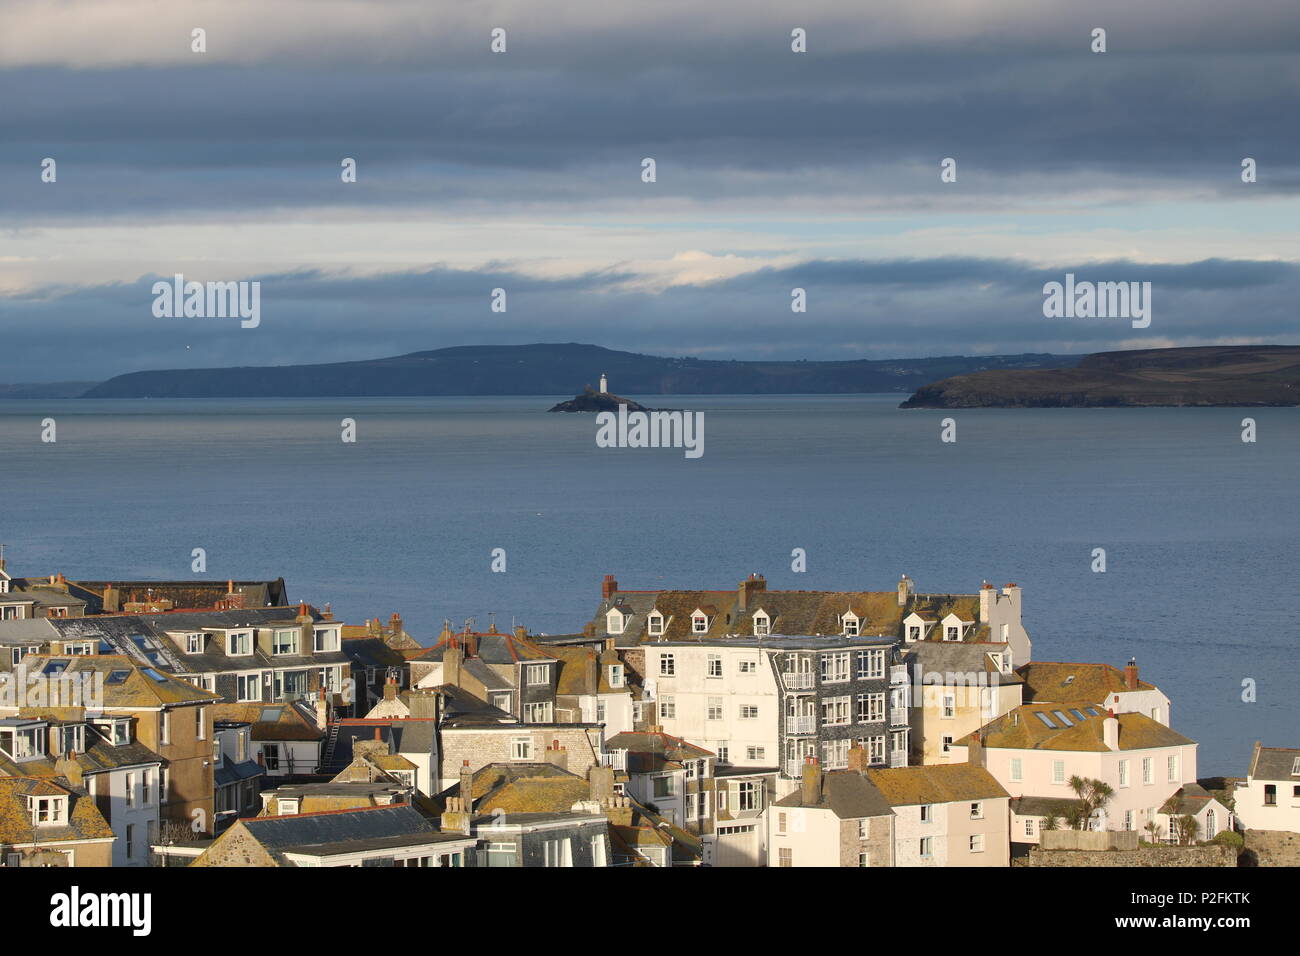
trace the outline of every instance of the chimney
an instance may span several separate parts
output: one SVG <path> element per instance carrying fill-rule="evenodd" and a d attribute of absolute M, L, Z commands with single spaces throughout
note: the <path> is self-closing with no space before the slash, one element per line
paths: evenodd
<path fill-rule="evenodd" d="M 989 623 L 992 607 L 996 600 L 996 592 L 993 586 L 986 581 L 984 581 L 980 590 L 979 613 L 979 623 L 984 624 Z"/>
<path fill-rule="evenodd" d="M 461 680 L 461 666 L 464 656 L 458 641 L 453 636 L 448 641 L 443 657 L 443 663 L 442 682 L 459 688 Z"/>
<path fill-rule="evenodd" d="M 102 596 L 102 608 L 105 613 L 116 613 L 120 608 L 120 592 L 114 586 L 110 584 L 105 589 Z"/>
<path fill-rule="evenodd" d="M 72 753 L 61 756 L 55 761 L 54 769 L 57 774 L 67 779 L 73 787 L 80 788 L 83 783 L 83 772 L 81 766 Z"/>
<path fill-rule="evenodd" d="M 1103 721 L 1103 741 L 1108 750 L 1115 751 L 1119 751 L 1119 722 L 1114 713 L 1112 708 Z"/>
<path fill-rule="evenodd" d="M 849 750 L 847 756 L 847 766 L 849 770 L 861 773 L 865 772 L 868 768 L 869 764 L 869 759 L 866 751 L 860 746 L 855 743 Z"/>
<path fill-rule="evenodd" d="M 473 776 L 468 759 L 463 759 L 459 774 L 460 797 L 465 804 L 465 812 L 472 813 L 473 808 L 473 798 L 472 794 L 473 782 Z"/>
<path fill-rule="evenodd" d="M 602 803 L 613 796 L 614 774 L 613 768 L 594 763 L 588 771 L 588 779 L 591 799 Z"/>
<path fill-rule="evenodd" d="M 396 677 L 389 676 L 386 680 L 384 688 L 384 698 L 387 702 L 396 700 L 398 692 L 398 682 Z"/>
<path fill-rule="evenodd" d="M 903 574 L 900 578 L 897 590 L 897 602 L 899 607 L 905 607 L 909 599 L 914 592 L 914 586 L 912 581 L 907 575 Z"/>
<path fill-rule="evenodd" d="M 318 692 L 315 703 L 315 718 L 318 728 L 322 730 L 326 730 L 328 723 L 328 714 L 329 706 L 328 693 L 326 687 L 321 687 Z"/>
<path fill-rule="evenodd" d="M 981 731 L 977 730 L 970 735 L 970 741 L 967 746 L 967 763 L 973 766 L 984 766 L 984 751 Z M 1012 711 L 1013 722 L 1018 722 L 1018 714 L 1014 711 Z"/>
<path fill-rule="evenodd" d="M 471 814 L 468 808 L 468 798 L 450 797 L 445 800 L 445 807 L 440 819 L 440 829 L 446 833 L 461 833 L 467 835 L 471 833 Z"/>
<path fill-rule="evenodd" d="M 404 627 L 403 619 L 397 612 L 393 612 L 390 617 L 389 627 L 393 636 L 398 636 L 403 633 Z"/>
<path fill-rule="evenodd" d="M 810 755 L 805 762 L 801 784 L 802 794 L 802 801 L 804 806 L 816 806 L 820 801 L 822 789 L 822 771 L 818 758 Z"/>
<path fill-rule="evenodd" d="M 438 695 L 432 691 L 412 690 L 408 699 L 408 704 L 411 718 L 422 718 L 437 719 Z"/>
<path fill-rule="evenodd" d="M 1137 690 L 1139 683 L 1139 672 L 1137 663 L 1135 658 L 1131 658 L 1125 668 L 1125 685 L 1128 690 Z"/>
<path fill-rule="evenodd" d="M 606 574 L 604 578 L 601 591 L 603 600 L 609 600 L 618 590 L 618 583 L 614 575 Z"/>
<path fill-rule="evenodd" d="M 627 827 L 631 826 L 633 813 L 631 807 L 630 797 L 614 795 L 608 798 L 604 803 L 607 818 L 610 825 Z"/>
<path fill-rule="evenodd" d="M 590 689 L 586 692 L 594 695 L 600 693 L 599 684 L 599 663 L 595 651 L 589 651 L 586 656 L 584 664 L 585 664 L 586 687 Z"/>
<path fill-rule="evenodd" d="M 559 740 L 553 740 L 552 745 L 547 747 L 544 754 L 544 758 L 545 762 L 561 769 L 567 770 L 568 764 L 567 753 L 567 749 L 560 746 Z"/>
<path fill-rule="evenodd" d="M 752 596 L 767 589 L 764 577 L 755 573 L 751 573 L 746 580 L 740 582 L 738 588 L 738 610 L 743 612 L 749 609 Z"/>

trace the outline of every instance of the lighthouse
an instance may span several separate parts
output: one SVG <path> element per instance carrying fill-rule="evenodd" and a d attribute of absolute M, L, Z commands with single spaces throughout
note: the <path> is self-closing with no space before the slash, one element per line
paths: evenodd
<path fill-rule="evenodd" d="M 607 377 L 603 372 L 600 378 L 599 392 L 602 394 L 608 393 Z"/>

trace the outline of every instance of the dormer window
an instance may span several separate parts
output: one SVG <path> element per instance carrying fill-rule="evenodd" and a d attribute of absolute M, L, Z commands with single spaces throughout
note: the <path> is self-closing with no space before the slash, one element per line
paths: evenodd
<path fill-rule="evenodd" d="M 651 613 L 648 619 L 648 633 L 652 636 L 662 636 L 664 633 L 664 616 L 660 613 L 656 611 Z"/>
<path fill-rule="evenodd" d="M 42 756 L 41 749 L 41 735 L 45 728 L 45 724 L 34 724 L 29 726 L 0 728 L 0 752 L 10 759 L 17 761 L 27 760 Z"/>
<path fill-rule="evenodd" d="M 186 636 L 186 645 L 187 653 L 192 654 L 198 654 L 203 653 L 204 647 L 204 635 L 201 633 L 191 633 Z"/>
<path fill-rule="evenodd" d="M 545 664 L 531 664 L 526 666 L 525 670 L 526 674 L 526 683 L 531 686 L 545 685 L 549 684 L 549 667 Z"/>
<path fill-rule="evenodd" d="M 339 650 L 339 628 L 315 628 L 313 632 L 313 650 L 318 653 L 327 652 L 334 652 Z"/>
<path fill-rule="evenodd" d="M 116 720 L 96 721 L 93 725 L 95 730 L 113 746 L 122 746 L 130 743 L 130 723 L 128 719 L 114 719 Z"/>
<path fill-rule="evenodd" d="M 297 629 L 276 630 L 273 637 L 272 650 L 272 655 L 297 655 L 299 651 L 299 633 Z"/>
<path fill-rule="evenodd" d="M 235 632 L 227 635 L 227 655 L 232 656 L 247 656 L 252 654 L 252 636 L 250 632 Z"/>
<path fill-rule="evenodd" d="M 72 753 L 83 753 L 85 748 L 84 724 L 75 724 L 53 728 L 52 737 L 52 752 L 57 755 Z"/>
<path fill-rule="evenodd" d="M 1294 758 L 1292 770 L 1291 772 L 1292 776 L 1300 776 L 1300 757 Z"/>
<path fill-rule="evenodd" d="M 846 636 L 858 636 L 859 632 L 859 618 L 850 611 L 842 617 L 843 633 Z"/>
<path fill-rule="evenodd" d="M 770 618 L 766 613 L 760 610 L 754 614 L 752 619 L 754 636 L 769 636 L 771 624 Z"/>
<path fill-rule="evenodd" d="M 907 630 L 906 639 L 909 643 L 921 640 L 921 632 L 922 630 L 920 625 L 908 625 Z"/>
<path fill-rule="evenodd" d="M 608 671 L 608 682 L 610 687 L 624 687 L 624 669 L 622 664 L 615 665 L 610 665 Z"/>
<path fill-rule="evenodd" d="M 620 634 L 624 633 L 625 619 L 622 613 L 616 608 L 610 610 L 607 616 L 607 631 L 611 634 Z"/>
<path fill-rule="evenodd" d="M 960 626 L 953 625 L 945 626 L 945 641 L 953 642 L 954 641 L 960 641 Z"/>
<path fill-rule="evenodd" d="M 279 798 L 277 801 L 277 815 L 297 815 L 299 803 L 296 799 L 291 799 Z"/>
<path fill-rule="evenodd" d="M 67 821 L 67 796 L 62 796 L 29 797 L 29 808 L 33 824 L 39 826 L 51 826 L 64 825 Z"/>
<path fill-rule="evenodd" d="M 697 609 L 692 616 L 692 631 L 696 634 L 702 634 L 707 633 L 709 625 L 709 620 L 707 615 L 701 610 Z"/>

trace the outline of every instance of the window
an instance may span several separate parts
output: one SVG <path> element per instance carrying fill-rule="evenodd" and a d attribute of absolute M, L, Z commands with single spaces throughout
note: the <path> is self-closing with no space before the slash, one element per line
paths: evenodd
<path fill-rule="evenodd" d="M 676 778 L 672 773 L 653 777 L 652 782 L 653 795 L 657 798 L 662 798 L 676 795 L 678 791 Z"/>
<path fill-rule="evenodd" d="M 717 755 L 717 762 L 723 764 L 729 763 L 729 745 L 725 743 L 719 743 L 714 749 Z"/>
<path fill-rule="evenodd" d="M 136 828 L 134 824 L 127 824 L 125 828 L 125 855 L 129 858 L 135 857 L 135 832 Z"/>
<path fill-rule="evenodd" d="M 263 744 L 261 750 L 263 767 L 269 771 L 278 771 L 280 766 L 279 753 L 279 746 L 276 744 Z"/>
<path fill-rule="evenodd" d="M 1021 758 L 1010 758 L 1010 780 L 1013 782 L 1023 782 L 1023 766 Z"/>
<path fill-rule="evenodd" d="M 741 705 L 739 709 L 739 715 L 741 719 L 756 719 L 758 716 L 758 707 L 755 705 Z"/>
<path fill-rule="evenodd" d="M 675 656 L 672 654 L 661 654 L 659 658 L 659 675 L 668 677 L 675 676 Z"/>
<path fill-rule="evenodd" d="M 330 652 L 339 650 L 339 630 L 334 628 L 318 628 L 313 630 L 313 651 L 318 652 Z"/>
<path fill-rule="evenodd" d="M 707 671 L 706 676 L 709 678 L 719 678 L 723 677 L 723 664 L 721 656 L 710 654 L 707 660 Z"/>
<path fill-rule="evenodd" d="M 227 654 L 230 656 L 244 656 L 252 654 L 252 636 L 250 632 L 238 632 L 227 635 Z"/>
<path fill-rule="evenodd" d="M 1127 759 L 1123 759 L 1118 762 L 1118 785 L 1121 787 L 1129 787 L 1129 763 Z"/>
<path fill-rule="evenodd" d="M 779 867 L 792 867 L 792 849 L 789 847 L 781 847 L 779 850 Z"/>
<path fill-rule="evenodd" d="M 187 635 L 187 653 L 192 654 L 198 654 L 203 652 L 203 633 L 192 633 Z"/>
<path fill-rule="evenodd" d="M 624 618 L 620 611 L 613 609 L 607 614 L 607 631 L 611 634 L 620 634 L 624 633 Z"/>
<path fill-rule="evenodd" d="M 841 769 L 847 766 L 848 759 L 848 752 L 851 741 L 847 738 L 822 742 L 822 758 L 824 768 L 828 770 L 835 769 Z"/>
<path fill-rule="evenodd" d="M 980 820 L 984 817 L 982 802 L 974 802 L 970 804 L 970 819 L 975 820 Z"/>
<path fill-rule="evenodd" d="M 923 858 L 930 858 L 932 855 L 932 837 L 922 837 L 919 842 L 919 855 Z"/>
<path fill-rule="evenodd" d="M 1126 831 L 1132 831 L 1134 822 L 1134 811 L 1131 809 L 1124 811 L 1123 829 Z"/>
<path fill-rule="evenodd" d="M 823 683 L 848 681 L 850 677 L 849 670 L 849 651 L 822 654 L 820 659 L 821 671 L 821 679 Z"/>
<path fill-rule="evenodd" d="M 325 667 L 319 669 L 319 687 L 330 693 L 338 693 L 341 689 L 341 667 Z"/>
<path fill-rule="evenodd" d="M 919 641 L 921 638 L 921 633 L 922 629 L 920 625 L 909 625 L 907 628 L 907 633 L 906 638 L 909 643 Z"/>
<path fill-rule="evenodd" d="M 160 743 L 166 745 L 171 743 L 170 736 L 170 712 L 166 710 L 161 710 L 159 716 L 159 735 Z"/>
<path fill-rule="evenodd" d="M 205 709 L 200 706 L 195 708 L 196 730 L 196 739 L 202 740 L 206 738 L 205 721 Z"/>
<path fill-rule="evenodd" d="M 875 735 L 867 738 L 869 760 L 872 765 L 879 765 L 885 762 L 885 735 Z"/>
<path fill-rule="evenodd" d="M 752 660 L 740 660 L 738 667 L 739 673 L 744 674 L 753 674 L 757 672 L 757 662 Z"/>
<path fill-rule="evenodd" d="M 857 722 L 862 723 L 872 723 L 884 720 L 885 695 L 882 691 L 877 693 L 858 695 L 857 700 Z"/>
<path fill-rule="evenodd" d="M 843 634 L 846 636 L 858 636 L 859 632 L 859 619 L 851 613 L 844 615 L 842 620 L 843 626 Z"/>
<path fill-rule="evenodd" d="M 272 655 L 295 655 L 299 653 L 299 631 L 295 630 L 276 630 L 273 637 L 272 650 Z"/>
<path fill-rule="evenodd" d="M 861 840 L 869 838 L 869 820 L 866 818 L 861 818 L 857 823 L 858 838 Z"/>
<path fill-rule="evenodd" d="M 603 724 L 607 722 L 607 703 L 604 698 L 598 698 L 596 702 L 596 723 Z"/>
<path fill-rule="evenodd" d="M 526 666 L 526 681 L 529 686 L 543 686 L 549 684 L 549 666 L 545 664 L 531 664 Z"/>
<path fill-rule="evenodd" d="M 850 723 L 850 696 L 823 699 L 821 703 L 821 722 L 823 726 L 831 726 L 846 725 Z"/>
<path fill-rule="evenodd" d="M 603 867 L 607 865 L 605 847 L 605 841 L 602 835 L 594 835 L 591 837 L 592 861 L 593 867 Z"/>
<path fill-rule="evenodd" d="M 692 627 L 693 633 L 699 634 L 708 632 L 708 617 L 702 613 L 698 613 L 692 616 Z"/>
<path fill-rule="evenodd" d="M 1291 773 L 1292 776 L 1300 776 L 1300 756 L 1294 759 L 1292 768 Z"/>
<path fill-rule="evenodd" d="M 759 612 L 754 615 L 752 619 L 753 623 L 753 632 L 754 636 L 768 636 L 770 633 L 770 619 L 766 614 Z"/>
<path fill-rule="evenodd" d="M 659 715 L 661 719 L 675 719 L 675 698 L 672 696 L 663 696 L 659 702 Z"/>
<path fill-rule="evenodd" d="M 517 864 L 516 843 L 494 843 L 487 844 L 487 867 L 515 867 Z"/>
<path fill-rule="evenodd" d="M 707 699 L 707 720 L 723 720 L 723 699 L 719 697 L 712 697 Z"/>
<path fill-rule="evenodd" d="M 1264 788 L 1264 806 L 1277 806 L 1277 789 L 1275 784 L 1266 784 Z"/>
<path fill-rule="evenodd" d="M 869 857 L 869 853 L 866 851 L 861 851 L 858 855 L 858 867 L 870 867 Z"/>
<path fill-rule="evenodd" d="M 620 688 L 624 686 L 624 669 L 622 664 L 609 665 L 608 678 L 609 686 L 613 688 Z"/>
<path fill-rule="evenodd" d="M 237 675 L 237 693 L 239 701 L 261 701 L 261 680 L 259 674 Z"/>
<path fill-rule="evenodd" d="M 857 652 L 858 677 L 865 679 L 875 679 L 884 678 L 885 652 L 881 649 L 875 650 L 863 650 Z"/>
<path fill-rule="evenodd" d="M 1153 781 L 1153 762 L 1151 758 L 1143 758 L 1142 763 L 1142 769 L 1143 785 L 1150 785 Z"/>
<path fill-rule="evenodd" d="M 512 704 L 512 694 L 508 693 L 496 693 L 492 695 L 492 706 L 508 713 L 511 712 Z"/>
<path fill-rule="evenodd" d="M 569 837 L 544 841 L 544 867 L 572 867 L 571 842 Z"/>
<path fill-rule="evenodd" d="M 125 803 L 128 808 L 137 806 L 138 790 L 138 775 L 134 772 L 127 772 L 125 779 Z"/>
<path fill-rule="evenodd" d="M 777 832 L 780 834 L 785 834 L 787 827 L 787 814 L 783 812 L 778 814 L 777 825 Z"/>
<path fill-rule="evenodd" d="M 752 761 L 760 761 L 765 759 L 765 748 L 761 746 L 747 746 L 746 750 L 747 760 Z"/>
<path fill-rule="evenodd" d="M 1052 773 L 1053 783 L 1060 784 L 1065 784 L 1065 768 L 1064 761 L 1060 760 L 1053 760 Z"/>
<path fill-rule="evenodd" d="M 512 739 L 511 744 L 511 759 L 516 760 L 531 760 L 533 756 L 533 742 L 531 737 L 517 737 Z"/>
<path fill-rule="evenodd" d="M 1179 759 L 1176 754 L 1167 756 L 1167 778 L 1168 782 L 1177 782 L 1179 779 Z"/>
<path fill-rule="evenodd" d="M 919 806 L 920 816 L 920 822 L 925 823 L 932 822 L 933 816 L 933 809 L 931 805 L 923 805 L 925 804 Z"/>
<path fill-rule="evenodd" d="M 947 626 L 945 629 L 945 641 L 960 641 L 960 628 L 957 626 Z"/>
<path fill-rule="evenodd" d="M 1031 838 L 1035 836 L 1036 827 L 1035 825 L 1036 821 L 1032 818 L 1028 818 L 1024 822 L 1023 832 L 1026 837 Z"/>
<path fill-rule="evenodd" d="M 950 753 L 953 745 L 954 739 L 952 735 L 943 735 L 941 738 L 941 753 L 945 754 Z"/>
<path fill-rule="evenodd" d="M 530 703 L 524 705 L 524 722 L 529 723 L 548 723 L 552 722 L 552 703 L 548 701 L 544 702 Z"/>
<path fill-rule="evenodd" d="M 944 694 L 942 697 L 941 716 L 945 719 L 951 719 L 955 717 L 955 695 L 951 694 Z"/>
<path fill-rule="evenodd" d="M 657 612 L 652 612 L 648 619 L 648 633 L 652 636 L 662 636 L 664 632 L 664 619 L 663 615 Z"/>
<path fill-rule="evenodd" d="M 31 810 L 33 823 L 37 825 L 61 825 L 66 821 L 67 815 L 66 806 L 67 798 L 62 796 L 55 797 L 32 797 L 29 805 Z"/>
<path fill-rule="evenodd" d="M 761 794 L 758 783 L 754 781 L 743 781 L 738 784 L 737 792 L 738 796 L 738 811 L 753 811 L 761 808 Z"/>
<path fill-rule="evenodd" d="M 970 852 L 975 853 L 983 852 L 984 848 L 984 834 L 973 834 L 969 836 L 968 848 Z"/>

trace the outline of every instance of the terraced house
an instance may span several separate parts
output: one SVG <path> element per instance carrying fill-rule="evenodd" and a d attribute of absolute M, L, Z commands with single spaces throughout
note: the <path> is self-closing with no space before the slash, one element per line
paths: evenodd
<path fill-rule="evenodd" d="M 111 866 L 115 835 L 92 799 L 74 788 L 47 778 L 17 776 L 0 778 L 0 867 L 41 867 L 58 866 L 103 867 Z"/>
<path fill-rule="evenodd" d="M 231 702 L 283 703 L 316 697 L 323 687 L 334 706 L 348 708 L 343 692 L 350 677 L 350 659 L 341 651 L 341 624 L 301 603 L 295 608 L 270 608 L 199 612 L 175 612 L 141 615 L 103 615 L 74 620 L 49 622 L 59 640 L 85 642 L 102 652 L 126 655 L 138 663 L 185 679 Z"/>

